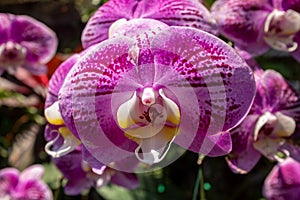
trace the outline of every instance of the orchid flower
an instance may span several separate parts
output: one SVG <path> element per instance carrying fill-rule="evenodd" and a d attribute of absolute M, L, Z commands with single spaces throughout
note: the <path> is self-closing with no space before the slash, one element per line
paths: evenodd
<path fill-rule="evenodd" d="M 16 15 L 4 13 L 0 13 L 0 75 L 6 70 L 11 73 L 14 73 L 19 67 L 23 68 L 27 70 L 33 74 L 39 74 L 46 73 L 47 69 L 45 65 L 55 54 L 58 43 L 57 38 L 55 34 L 52 30 L 42 23 L 28 16 L 22 15 Z"/>
<path fill-rule="evenodd" d="M 273 200 L 277 199 L 286 200 L 295 200 L 299 199 L 300 193 L 300 163 L 297 161 L 289 157 L 275 166 L 274 167 L 266 179 L 264 183 L 263 191 L 264 197 L 268 200 Z"/>
<path fill-rule="evenodd" d="M 155 27 L 147 28 L 136 26 L 136 30 L 132 30 L 130 37 L 118 34 L 96 45 L 76 62 L 67 75 L 58 93 L 58 107 L 49 108 L 49 112 L 59 111 L 57 115 L 53 115 L 53 120 L 62 119 L 64 123 L 81 142 L 84 147 L 95 159 L 106 165 L 111 166 L 117 162 L 125 160 L 136 160 L 150 165 L 162 162 L 175 143 L 194 152 L 215 156 L 227 154 L 231 149 L 230 129 L 236 126 L 246 115 L 249 110 L 255 94 L 255 84 L 252 71 L 241 57 L 227 44 L 210 34 L 193 28 L 181 27 L 170 27 L 161 24 L 160 28 Z M 128 171 L 126 164 L 116 169 Z M 132 23 L 141 23 L 142 19 Z"/>
<path fill-rule="evenodd" d="M 13 168 L 5 168 L 0 171 L 0 199 L 7 200 L 11 199 L 16 200 L 51 200 L 53 199 L 51 191 L 47 184 L 42 181 L 42 177 L 44 170 L 41 165 L 34 165 L 27 168 L 20 173 L 17 169 Z"/>
<path fill-rule="evenodd" d="M 263 71 L 262 69 L 255 71 L 257 90 L 254 102 L 249 113 L 242 123 L 232 131 L 233 149 L 227 158 L 228 163 L 233 172 L 240 173 L 248 173 L 256 164 L 262 155 L 272 160 L 281 160 L 279 153 L 283 153 L 286 156 L 291 156 L 296 155 L 293 149 L 297 146 L 294 146 L 293 138 L 299 137 L 300 119 L 300 95 L 284 79 L 279 73 L 272 70 Z"/>
<path fill-rule="evenodd" d="M 243 1 L 235 0 L 217 0 L 211 8 L 212 14 L 215 18 L 219 27 L 221 33 L 229 39 L 233 41 L 239 48 L 249 51 L 255 56 L 263 54 L 270 48 L 290 53 L 296 60 L 300 61 L 300 13 L 299 0 L 247 0 Z"/>
<path fill-rule="evenodd" d="M 211 16 L 208 10 L 204 7 L 200 1 L 190 0 L 110 0 L 101 6 L 89 20 L 82 34 L 82 43 L 84 48 L 86 48 L 102 41 L 108 38 L 111 32 L 118 26 L 129 20 L 139 18 L 146 18 L 158 20 L 169 25 L 186 26 L 197 28 L 214 34 L 217 34 L 216 24 L 214 20 Z"/>

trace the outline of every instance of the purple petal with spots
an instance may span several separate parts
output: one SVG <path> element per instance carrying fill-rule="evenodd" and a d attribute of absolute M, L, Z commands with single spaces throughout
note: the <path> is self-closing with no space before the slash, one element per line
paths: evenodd
<path fill-rule="evenodd" d="M 47 63 L 55 54 L 58 43 L 55 33 L 44 24 L 28 16 L 24 16 L 15 16 L 11 18 L 11 22 L 10 39 L 26 48 L 28 52 L 27 51 L 26 60 L 30 63 L 36 63 L 34 62 L 43 63 Z"/>
<path fill-rule="evenodd" d="M 258 55 L 264 53 L 269 49 L 268 45 L 264 42 L 263 37 L 263 31 L 264 23 L 268 15 L 273 9 L 272 5 L 269 2 L 269 0 L 249 0 L 245 1 L 235 0 L 218 0 L 213 4 L 211 9 L 212 13 L 216 20 L 220 30 L 220 32 L 234 42 L 235 42 L 235 45 L 242 49 L 245 49 L 250 52 L 254 55 Z"/>
<path fill-rule="evenodd" d="M 189 126 L 181 127 L 182 133 L 178 135 L 175 141 L 176 143 L 193 151 L 208 154 L 213 147 L 208 140 L 204 140 L 205 136 L 209 136 L 222 133 L 236 126 L 245 116 L 249 111 L 255 92 L 255 84 L 252 71 L 241 57 L 237 54 L 235 50 L 219 39 L 205 32 L 195 29 L 179 27 L 170 27 L 157 35 L 154 39 L 152 46 L 155 56 L 155 63 L 169 66 L 188 81 L 196 94 L 200 113 L 199 119 L 199 124 L 195 123 L 198 128 L 196 136 L 192 134 L 189 136 L 186 134 L 191 132 Z M 190 110 L 190 105 L 182 105 L 181 111 Z M 184 89 L 184 85 L 177 85 L 179 91 Z M 186 100 L 187 96 L 183 96 L 185 102 L 190 100 Z M 193 141 L 192 145 L 189 141 Z M 185 43 L 180 42 L 185 40 Z"/>
<path fill-rule="evenodd" d="M 46 98 L 45 107 L 46 108 L 50 106 L 55 102 L 58 100 L 58 96 L 59 90 L 60 90 L 66 76 L 70 70 L 79 58 L 79 54 L 74 54 L 71 56 L 66 60 L 59 66 L 51 77 L 48 87 L 48 93 Z"/>
<path fill-rule="evenodd" d="M 151 19 L 132 19 L 126 23 L 119 26 L 116 30 L 112 37 L 117 37 L 121 35 L 123 35 L 127 37 L 129 37 L 136 40 L 136 44 L 139 50 L 134 51 L 134 48 L 132 53 L 135 58 L 135 63 L 136 61 L 138 65 L 141 65 L 154 62 L 153 61 L 153 53 L 152 55 L 150 48 L 149 50 L 150 45 L 150 41 L 153 36 L 154 36 L 162 30 L 167 28 L 169 26 L 159 21 Z"/>
<path fill-rule="evenodd" d="M 257 115 L 248 115 L 239 126 L 232 130 L 232 144 L 233 142 L 232 150 L 226 159 L 229 166 L 233 172 L 238 173 L 246 173 L 250 171 L 257 163 L 261 157 L 261 155 L 253 146 L 253 141 L 254 131 L 255 125 L 259 116 Z"/>
<path fill-rule="evenodd" d="M 216 24 L 212 17 L 210 13 L 204 5 L 198 1 L 184 0 L 158 0 L 154 1 L 141 1 L 137 7 L 134 13 L 134 17 L 147 18 L 155 19 L 163 22 L 171 26 L 185 26 L 192 27 L 212 33 L 217 35 L 217 29 Z"/>
<path fill-rule="evenodd" d="M 115 0 L 110 0 L 98 9 L 88 22 L 82 34 L 82 43 L 84 48 L 85 48 L 102 41 L 108 38 L 108 31 L 111 24 L 119 19 L 124 18 L 128 20 L 136 18 L 149 18 L 159 20 L 169 25 L 190 26 L 202 29 L 212 33 L 216 33 L 215 23 L 207 9 L 199 2 L 191 0 L 155 0 L 151 1 L 147 0 L 121 0 L 123 1 Z"/>
<path fill-rule="evenodd" d="M 300 163 L 296 161 L 291 158 L 287 158 L 286 160 L 276 165 L 272 170 L 266 179 L 264 183 L 263 192 L 264 197 L 268 199 L 296 200 L 299 199 L 300 193 Z"/>

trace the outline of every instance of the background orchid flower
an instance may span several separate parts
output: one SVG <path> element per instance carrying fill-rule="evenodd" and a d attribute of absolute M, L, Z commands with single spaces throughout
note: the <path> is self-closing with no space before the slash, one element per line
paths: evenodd
<path fill-rule="evenodd" d="M 151 29 L 144 30 L 145 46 L 138 45 L 138 38 L 120 35 L 109 39 L 97 44 L 82 57 L 70 70 L 59 93 L 59 108 L 63 119 L 72 116 L 73 123 L 69 125 L 65 119 L 67 127 L 75 127 L 83 146 L 98 160 L 106 165 L 121 160 L 132 158 L 151 165 L 162 161 L 174 143 L 198 153 L 214 156 L 227 154 L 231 149 L 231 142 L 229 130 L 238 124 L 248 112 L 255 93 L 255 84 L 251 70 L 236 52 L 225 43 L 208 33 L 193 28 L 175 27 L 167 27 L 151 35 Z M 126 170 L 126 166 L 121 166 L 121 170 Z"/>
<path fill-rule="evenodd" d="M 291 54 L 296 60 L 300 61 L 300 49 L 299 45 L 300 39 L 300 10 L 299 8 L 300 0 L 274 0 L 270 1 L 266 0 L 248 0 L 244 1 L 232 0 L 217 0 L 213 5 L 211 9 L 212 13 L 216 20 L 220 30 L 220 33 L 227 37 L 235 43 L 235 45 L 250 52 L 255 56 L 265 53 L 270 47 L 277 50 L 291 53 Z"/>
<path fill-rule="evenodd" d="M 254 167 L 262 155 L 263 155 L 272 160 L 276 160 L 280 159 L 277 155 L 278 151 L 287 155 L 292 154 L 296 156 L 298 155 L 293 152 L 293 138 L 299 137 L 300 119 L 300 96 L 292 86 L 286 82 L 282 76 L 278 72 L 271 70 L 267 70 L 265 71 L 256 69 L 255 73 L 257 88 L 256 96 L 251 109 L 249 113 L 242 123 L 232 131 L 233 149 L 227 159 L 229 165 L 232 170 L 237 173 L 246 173 Z"/>
<path fill-rule="evenodd" d="M 200 1 L 188 0 L 110 0 L 100 7 L 89 20 L 82 34 L 82 46 L 85 48 L 109 38 L 109 32 L 114 30 L 113 29 L 117 26 L 129 20 L 137 18 L 146 18 L 155 19 L 170 25 L 194 27 L 215 34 L 217 33 L 215 21 L 211 16 L 208 10 L 204 7 Z"/>
<path fill-rule="evenodd" d="M 28 16 L 22 15 L 16 15 L 4 13 L 0 13 L 0 73 L 2 74 L 4 70 L 8 70 L 10 72 L 14 72 L 19 66 L 29 71 L 33 74 L 40 74 L 46 72 L 46 68 L 45 64 L 54 56 L 58 43 L 56 35 L 52 30 L 42 23 Z"/>
<path fill-rule="evenodd" d="M 272 170 L 266 179 L 264 183 L 263 192 L 265 198 L 269 200 L 281 199 L 284 200 L 295 200 L 299 199 L 300 193 L 300 163 L 297 161 L 291 158 L 287 158 L 282 162 L 278 163 Z"/>
<path fill-rule="evenodd" d="M 42 176 L 44 172 L 44 168 L 40 165 L 33 165 L 20 172 L 14 168 L 5 168 L 0 171 L 0 199 L 28 200 L 53 200 L 51 189 L 42 181 Z"/>

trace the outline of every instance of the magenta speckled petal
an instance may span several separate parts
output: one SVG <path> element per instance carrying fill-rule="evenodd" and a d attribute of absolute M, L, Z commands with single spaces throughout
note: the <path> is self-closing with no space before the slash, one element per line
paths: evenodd
<path fill-rule="evenodd" d="M 82 42 L 84 49 L 92 45 L 100 42 L 108 38 L 108 31 L 111 25 L 112 24 L 119 19 L 124 18 L 128 20 L 136 18 L 149 18 L 159 20 L 169 25 L 189 26 L 197 28 L 216 34 L 217 32 L 216 25 L 208 10 L 199 2 L 192 0 L 151 0 L 153 1 L 145 0 L 110 0 L 98 9 L 88 22 L 82 34 Z"/>
<path fill-rule="evenodd" d="M 58 96 L 59 90 L 60 90 L 66 76 L 70 70 L 76 62 L 80 56 L 78 55 L 80 54 L 74 54 L 66 60 L 59 66 L 51 77 L 48 87 L 48 93 L 46 99 L 45 105 L 46 109 L 48 107 L 58 100 Z"/>
<path fill-rule="evenodd" d="M 232 130 L 232 139 L 233 147 L 232 151 L 226 159 L 229 166 L 233 172 L 238 173 L 246 173 L 250 171 L 257 163 L 262 155 L 253 147 L 253 141 L 254 131 L 255 125 L 259 116 L 257 115 L 248 115 L 239 126 Z"/>
<path fill-rule="evenodd" d="M 198 1 L 188 0 L 163 0 L 147 1 L 145 0 L 140 2 L 135 11 L 134 16 L 136 18 L 138 17 L 155 19 L 163 22 L 171 26 L 185 26 L 192 27 L 212 33 L 217 35 L 217 29 L 216 24 L 213 18 L 210 13 L 204 5 Z"/>
<path fill-rule="evenodd" d="M 11 19 L 11 29 L 10 36 L 13 42 L 18 43 L 27 49 L 27 53 L 26 58 L 28 62 L 36 62 L 45 64 L 54 56 L 58 43 L 55 33 L 50 29 L 42 23 L 28 16 L 16 16 Z"/>
<path fill-rule="evenodd" d="M 135 44 L 135 41 L 124 37 L 118 37 L 103 42 L 99 44 L 85 55 L 71 70 L 67 76 L 63 86 L 59 93 L 60 107 L 62 112 L 62 116 L 72 116 L 78 133 L 83 144 L 87 148 L 89 152 L 98 152 L 92 155 L 102 163 L 107 164 L 132 156 L 131 152 L 136 148 L 136 144 L 125 137 L 123 132 L 117 125 L 112 113 L 111 102 L 111 96 L 118 79 L 121 77 L 121 73 L 135 67 L 128 56 L 130 48 Z M 70 126 L 66 120 L 66 126 Z"/>
<path fill-rule="evenodd" d="M 245 1 L 235 0 L 217 0 L 213 5 L 211 9 L 212 10 L 212 14 L 215 18 L 219 27 L 221 33 L 227 37 L 235 43 L 239 48 L 248 50 L 250 52 L 254 55 L 258 55 L 263 53 L 267 51 L 268 47 L 263 40 L 263 31 L 264 23 L 268 15 L 273 9 L 271 5 L 268 0 L 249 0 Z"/>
<path fill-rule="evenodd" d="M 195 29 L 179 27 L 170 27 L 157 35 L 154 39 L 152 46 L 155 56 L 155 62 L 160 65 L 169 66 L 175 71 L 183 77 L 190 83 L 189 87 L 193 88 L 195 94 L 197 98 L 200 114 L 199 119 L 192 119 L 188 121 L 198 121 L 193 125 L 198 127 L 198 131 L 196 135 L 191 134 L 190 126 L 181 127 L 181 134 L 178 135 L 175 141 L 180 145 L 196 152 L 209 152 L 214 146 L 200 146 L 205 143 L 204 139 L 206 135 L 214 135 L 229 130 L 238 124 L 245 116 L 249 111 L 255 92 L 255 84 L 252 71 L 242 58 L 237 54 L 235 50 L 219 39 L 205 32 Z M 191 105 L 182 105 L 182 110 L 190 110 Z M 183 83 L 173 83 L 183 90 L 188 86 L 179 85 Z M 186 102 L 191 100 L 189 96 L 183 96 Z M 195 117 L 190 113 L 189 115 Z"/>
<path fill-rule="evenodd" d="M 83 47 L 86 48 L 104 40 L 108 38 L 108 31 L 111 24 L 121 18 L 132 19 L 133 13 L 139 1 L 133 0 L 110 0 L 100 7 L 89 20 L 87 24 L 82 33 L 82 39 L 81 37 Z"/>
<path fill-rule="evenodd" d="M 296 161 L 291 158 L 287 158 L 286 160 L 280 163 L 274 167 L 266 179 L 264 183 L 263 192 L 264 197 L 268 199 L 296 200 L 299 199 L 300 193 L 300 163 Z"/>

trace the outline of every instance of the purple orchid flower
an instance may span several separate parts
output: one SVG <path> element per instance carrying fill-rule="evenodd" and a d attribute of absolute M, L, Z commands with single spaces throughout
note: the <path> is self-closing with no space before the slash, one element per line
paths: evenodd
<path fill-rule="evenodd" d="M 230 47 L 219 39 L 208 33 L 192 28 L 162 25 L 160 27 L 144 28 L 139 26 L 127 36 L 118 34 L 94 46 L 74 64 L 67 75 L 61 88 L 58 93 L 58 105 L 48 107 L 50 121 L 63 120 L 65 124 L 78 138 L 89 153 L 97 160 L 106 165 L 125 160 L 136 160 L 149 164 L 159 163 L 163 160 L 174 143 L 198 153 L 214 156 L 227 154 L 231 149 L 231 140 L 229 131 L 243 119 L 249 110 L 255 94 L 255 84 L 251 70 L 242 58 Z M 128 172 L 126 164 L 117 168 Z M 141 19 L 131 23 L 141 23 Z M 122 29 L 117 27 L 116 33 Z"/>
<path fill-rule="evenodd" d="M 5 168 L 0 171 L 0 199 L 27 200 L 51 200 L 53 199 L 51 190 L 41 179 L 44 172 L 43 166 L 39 165 L 34 165 L 27 168 L 22 172 L 20 173 L 17 169 L 13 168 Z"/>
<path fill-rule="evenodd" d="M 139 18 L 148 18 L 158 20 L 172 26 L 172 25 L 181 26 L 187 26 L 197 28 L 217 35 L 216 29 L 217 30 L 215 21 L 211 16 L 208 10 L 204 7 L 200 1 L 190 0 L 110 0 L 100 7 L 96 12 L 89 20 L 82 34 L 82 42 L 84 49 L 92 45 L 100 42 L 108 38 L 111 32 L 118 26 L 128 20 Z"/>
<path fill-rule="evenodd" d="M 284 79 L 279 73 L 272 70 L 268 70 L 264 71 L 257 68 L 255 73 L 257 88 L 256 96 L 251 109 L 249 113 L 242 123 L 232 131 L 233 148 L 227 159 L 229 165 L 232 170 L 237 173 L 248 173 L 256 164 L 262 155 L 272 160 L 281 160 L 278 156 L 278 151 L 288 156 L 294 156 L 298 157 L 299 153 L 295 152 L 295 147 L 293 144 L 293 138 L 296 139 L 298 137 L 300 128 L 300 95 Z"/>
<path fill-rule="evenodd" d="M 300 195 L 300 163 L 297 161 L 291 158 L 287 158 L 282 162 L 281 162 L 274 167 L 266 179 L 264 184 L 263 191 L 264 197 L 269 200 L 275 200 L 279 199 L 284 200 L 298 200 Z"/>
<path fill-rule="evenodd" d="M 33 74 L 39 74 L 46 73 L 47 69 L 45 65 L 55 54 L 58 43 L 57 38 L 55 34 L 52 30 L 42 23 L 28 16 L 20 15 L 16 15 L 4 13 L 0 13 L 0 74 L 2 74 L 4 70 L 8 70 L 8 72 L 14 72 L 16 68 L 21 67 L 29 71 Z"/>
<path fill-rule="evenodd" d="M 212 6 L 211 11 L 217 22 L 221 33 L 234 42 L 240 48 L 248 51 L 255 56 L 265 53 L 270 47 L 277 50 L 291 53 L 291 54 L 296 60 L 300 61 L 300 0 L 248 0 L 244 1 L 234 0 L 218 0 Z"/>

